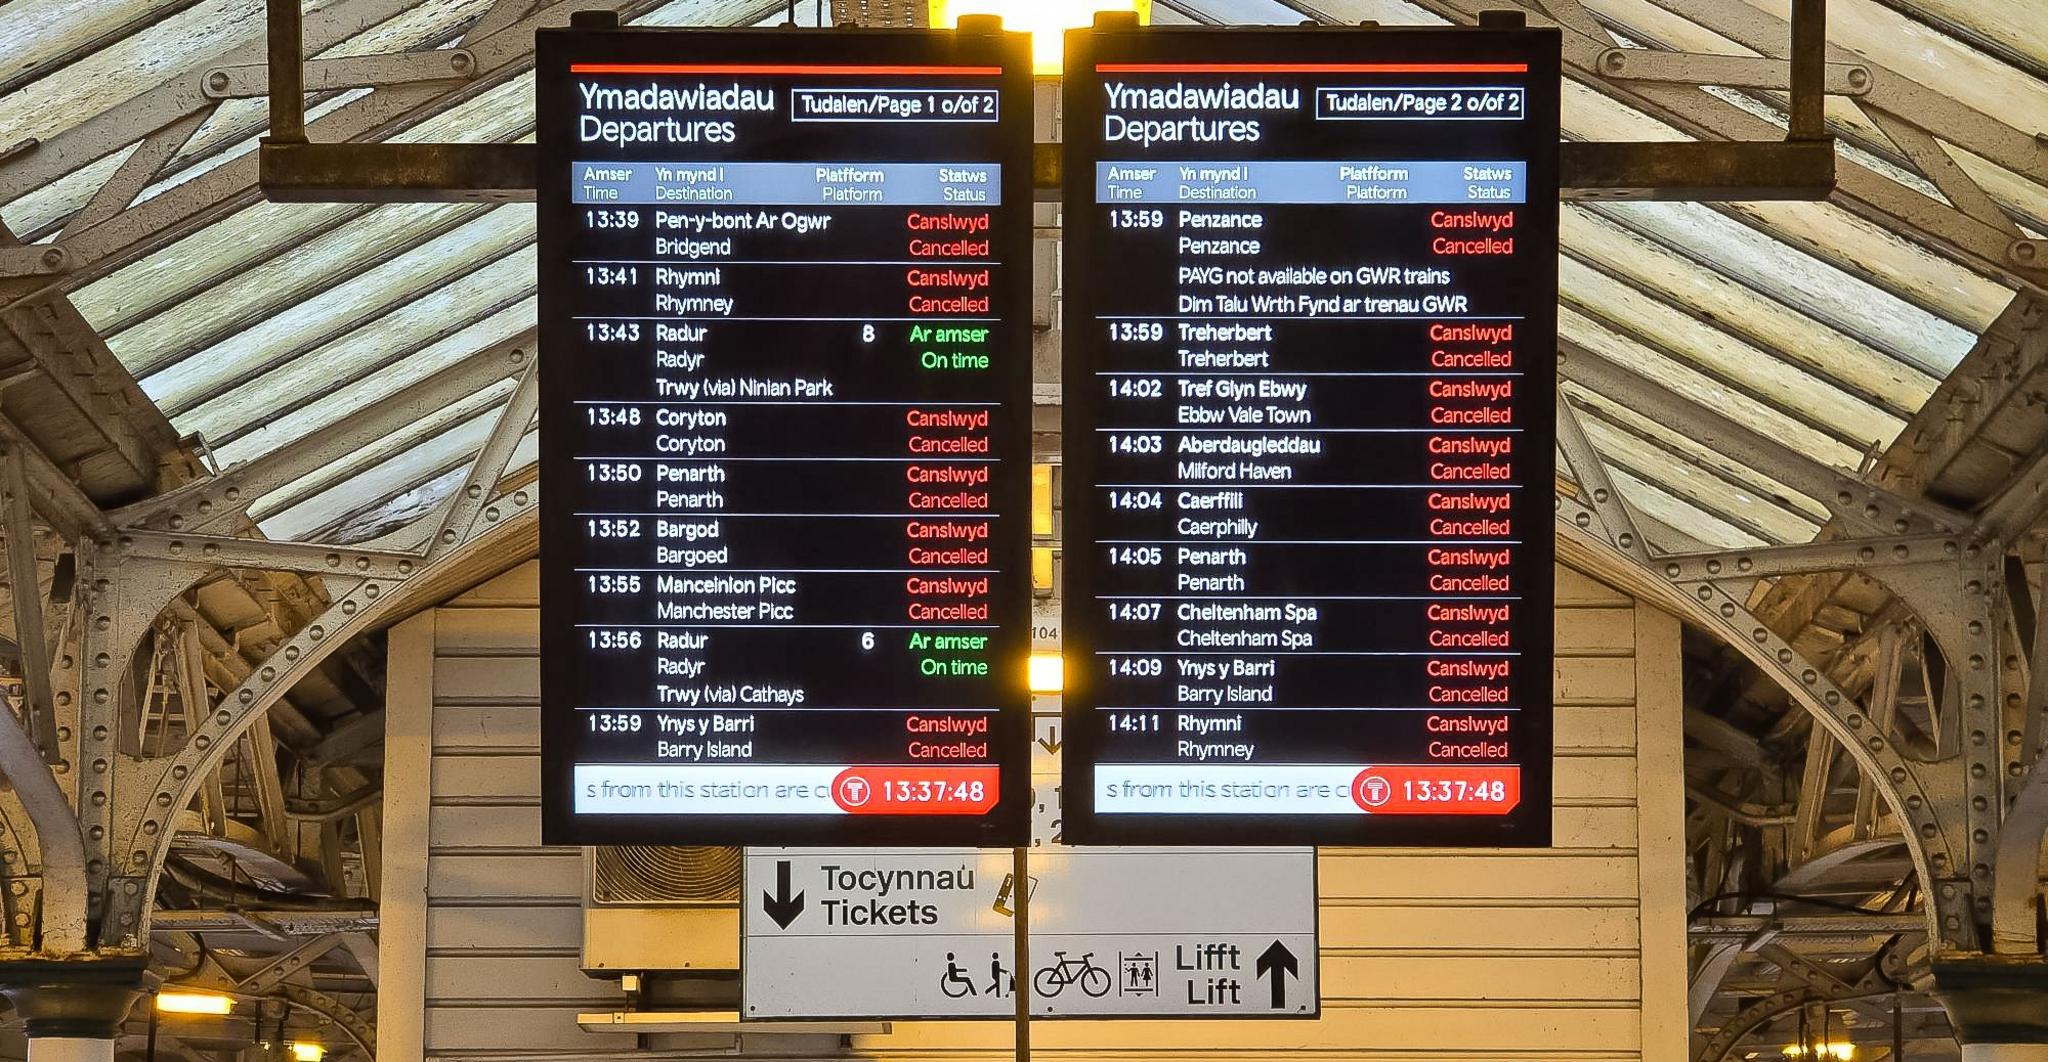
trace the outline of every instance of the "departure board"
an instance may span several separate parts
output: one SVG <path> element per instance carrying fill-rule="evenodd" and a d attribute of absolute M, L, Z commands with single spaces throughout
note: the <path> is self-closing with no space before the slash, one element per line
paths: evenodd
<path fill-rule="evenodd" d="M 543 504 L 541 517 L 544 837 L 554 844 L 1016 844 L 1027 830 L 1028 652 L 1030 81 L 1027 38 L 996 32 L 593 30 L 542 31 L 537 52 Z"/>
<path fill-rule="evenodd" d="M 1541 845 L 1549 844 L 1559 35 L 1540 29 L 1083 30 L 1069 35 L 1065 90 L 1065 645 L 1070 664 L 1063 805 L 1068 839 L 1082 843 Z"/>

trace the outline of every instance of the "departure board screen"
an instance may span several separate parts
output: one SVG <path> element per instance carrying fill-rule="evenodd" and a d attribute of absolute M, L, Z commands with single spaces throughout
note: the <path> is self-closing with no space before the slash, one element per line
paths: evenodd
<path fill-rule="evenodd" d="M 550 844 L 1010 844 L 1027 831 L 1028 648 L 1030 84 L 1028 46 L 1021 35 L 955 32 L 623 30 L 541 32 L 538 45 L 541 372 L 544 835 Z"/>
<path fill-rule="evenodd" d="M 1067 838 L 1084 843 L 1549 844 L 1559 39 L 1555 31 L 1472 29 L 1087 30 L 1069 35 L 1065 91 L 1065 645 L 1070 664 L 1064 792 Z"/>

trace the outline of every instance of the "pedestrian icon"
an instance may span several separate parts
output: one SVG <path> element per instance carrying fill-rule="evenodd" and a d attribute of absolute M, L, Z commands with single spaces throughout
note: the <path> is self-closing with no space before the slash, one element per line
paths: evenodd
<path fill-rule="evenodd" d="M 1000 952 L 992 952 L 990 962 L 990 983 L 986 993 L 991 996 L 999 997 L 1014 993 L 1015 987 L 1014 978 L 1002 964 Z"/>

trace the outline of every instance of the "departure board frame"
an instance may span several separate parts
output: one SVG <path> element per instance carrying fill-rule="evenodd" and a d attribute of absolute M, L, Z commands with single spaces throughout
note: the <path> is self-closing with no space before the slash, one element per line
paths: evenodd
<path fill-rule="evenodd" d="M 1542 847 L 1551 844 L 1553 771 L 1552 687 L 1554 558 L 1551 492 L 1555 468 L 1554 425 L 1558 204 L 1558 163 L 1560 35 L 1554 28 L 1283 27 L 1279 28 L 1105 27 L 1071 31 L 1067 39 L 1064 100 L 1064 296 L 1063 638 L 1068 664 L 1064 706 L 1063 823 L 1068 844 L 1289 844 L 1456 847 Z M 1255 499 L 1285 497 L 1241 482 L 1192 482 L 1182 479 L 1172 443 L 1186 422 L 1173 389 L 1182 385 L 1170 373 L 1162 396 L 1164 414 L 1134 414 L 1157 389 L 1113 398 L 1106 388 L 1121 380 L 1142 380 L 1167 361 L 1132 353 L 1132 343 L 1112 341 L 1106 316 L 1136 318 L 1133 299 L 1160 302 L 1157 249 L 1143 249 L 1129 229 L 1153 224 L 1152 209 L 1164 210 L 1164 225 L 1156 235 L 1170 242 L 1178 265 L 1165 279 L 1168 288 L 1216 291 L 1217 277 L 1253 277 L 1251 270 L 1299 267 L 1310 282 L 1328 281 L 1312 269 L 1334 271 L 1341 265 L 1449 266 L 1458 273 L 1471 261 L 1446 263 L 1426 240 L 1404 254 L 1387 251 L 1388 241 L 1422 234 L 1430 223 L 1344 200 L 1335 174 L 1309 164 L 1352 160 L 1364 164 L 1398 159 L 1425 161 L 1512 159 L 1525 165 L 1520 174 L 1518 200 L 1512 203 L 1513 273 L 1504 277 L 1498 264 L 1475 265 L 1496 314 L 1503 298 L 1521 301 L 1514 347 L 1514 500 L 1501 502 L 1518 528 L 1507 568 L 1513 589 L 1512 622 L 1495 625 L 1512 631 L 1515 670 L 1502 693 L 1510 699 L 1501 712 L 1446 710 L 1443 715 L 1501 720 L 1499 733 L 1512 735 L 1515 772 L 1508 782 L 1498 768 L 1436 773 L 1423 757 L 1431 739 L 1421 732 L 1438 692 L 1416 685 L 1416 676 L 1391 672 L 1376 649 L 1399 643 L 1404 656 L 1414 655 L 1418 632 L 1409 616 L 1422 581 L 1361 544 L 1350 554 L 1327 547 L 1331 540 L 1382 541 L 1369 528 L 1374 522 L 1435 527 L 1420 519 L 1427 494 L 1413 490 L 1373 490 L 1371 503 L 1342 502 L 1342 490 L 1297 491 L 1297 501 L 1268 503 L 1266 526 L 1292 529 L 1282 544 L 1257 545 L 1256 532 L 1224 533 L 1192 557 L 1202 577 L 1152 585 L 1111 563 L 1109 538 L 1135 549 L 1156 533 L 1165 555 L 1127 554 L 1124 563 L 1157 564 L 1174 573 L 1174 552 L 1180 545 L 1203 546 L 1204 542 L 1176 542 L 1177 492 L 1198 487 L 1189 504 L 1214 504 L 1257 513 L 1261 503 L 1222 496 L 1232 487 Z M 1265 596 L 1255 607 L 1317 604 L 1324 617 L 1296 622 L 1291 614 L 1278 625 L 1313 635 L 1313 652 L 1334 645 L 1350 652 L 1347 668 L 1303 671 L 1310 677 L 1288 684 L 1289 657 L 1251 650 L 1245 668 L 1264 675 L 1234 685 L 1201 668 L 1229 656 L 1197 656 L 1189 673 L 1200 691 L 1181 692 L 1172 670 L 1181 664 L 1173 650 L 1192 644 L 1213 644 L 1173 630 L 1178 603 L 1166 600 L 1185 582 Z M 1336 329 L 1340 324 L 1277 321 L 1278 329 L 1264 343 L 1271 368 L 1262 374 L 1280 391 L 1305 382 L 1304 398 L 1279 398 L 1294 423 L 1310 420 L 1318 431 L 1334 423 L 1356 427 L 1379 412 L 1396 412 L 1406 380 L 1342 394 L 1335 382 L 1303 374 L 1306 370 L 1339 368 L 1327 353 L 1342 346 L 1342 339 L 1315 339 L 1309 328 Z M 1186 192 L 1157 184 L 1193 175 L 1199 184 L 1213 175 L 1174 174 L 1176 163 L 1212 159 L 1226 171 L 1237 163 L 1264 164 L 1254 177 L 1225 172 L 1210 182 L 1220 186 L 1268 183 L 1299 199 L 1275 204 L 1220 199 L 1199 205 L 1223 210 L 1239 208 L 1274 219 L 1268 227 L 1243 231 L 1183 231 L 1175 211 L 1195 205 Z M 1225 111 L 1143 110 L 1159 102 L 1193 101 L 1185 97 L 1157 97 L 1119 110 L 1118 146 L 1109 147 L 1107 78 L 1144 86 L 1235 84 L 1296 87 L 1303 95 L 1292 109 L 1249 98 L 1237 101 L 1247 109 Z M 1435 121 L 1403 110 L 1445 106 L 1404 101 L 1376 90 L 1410 86 L 1433 90 L 1496 88 L 1519 95 L 1523 118 L 1513 130 L 1501 122 Z M 1368 459 L 1340 469 L 1319 457 L 1296 465 L 1309 483 L 1354 486 L 1379 470 Z M 1185 258 L 1176 238 L 1190 235 L 1206 239 L 1255 238 L 1261 249 L 1253 255 Z M 1133 129 L 1130 120 L 1156 118 L 1169 122 L 1190 117 L 1254 123 L 1257 142 L 1232 141 L 1244 129 Z M 1218 811 L 1217 780 L 1245 782 L 1226 787 L 1226 795 L 1274 793 L 1273 812 Z M 1120 456 L 1110 454 L 1111 427 L 1139 424 L 1144 432 L 1161 423 L 1152 416 L 1165 415 L 1163 455 L 1146 439 L 1125 433 Z M 1181 746 L 1186 739 L 1260 769 L 1252 772 L 1211 770 Z M 1109 169 L 1098 189 L 1098 162 L 1137 162 L 1138 167 L 1114 173 L 1130 183 L 1113 191 L 1140 200 L 1123 207 L 1107 201 Z M 1456 795 L 1461 813 L 1417 813 L 1418 781 L 1422 798 Z M 1218 395 L 1260 372 L 1231 377 L 1221 372 L 1188 385 Z M 1316 592 L 1388 596 L 1370 604 L 1379 614 L 1361 613 L 1359 601 L 1314 602 Z M 1405 756 L 1359 754 L 1357 748 L 1374 744 L 1375 734 L 1414 750 Z M 1473 807 L 1473 792 L 1515 800 L 1504 814 Z M 1420 346 L 1399 347 L 1410 377 L 1424 376 Z M 1211 311 L 1209 304 L 1175 302 L 1163 327 L 1174 331 L 1172 316 Z M 1416 181 L 1456 180 L 1460 171 L 1415 167 Z M 1128 475 L 1145 462 L 1133 453 L 1150 453 L 1165 479 Z M 1147 526 L 1130 507 L 1155 506 L 1163 523 Z M 1498 107 L 1503 97 L 1487 94 L 1460 98 L 1476 107 Z M 1167 167 L 1147 190 L 1143 167 L 1147 162 Z M 1383 567 L 1390 589 L 1360 590 Z M 1147 594 L 1159 604 L 1160 613 L 1130 612 Z M 1318 512 L 1349 512 L 1359 533 Z M 1229 697 L 1268 698 L 1232 713 Z M 1168 335 L 1153 351 L 1174 357 L 1176 337 Z M 1490 740 L 1484 731 L 1466 746 L 1474 755 Z M 1423 468 L 1407 454 L 1387 467 Z M 1112 510 L 1109 494 L 1123 491 L 1125 510 Z M 1359 109 L 1347 116 L 1379 119 L 1336 121 L 1339 109 Z M 1413 497 L 1415 513 L 1401 514 L 1402 497 Z M 1182 132 L 1191 139 L 1184 145 L 1162 139 Z M 1423 570 L 1422 555 L 1399 562 Z M 1113 658 L 1124 671 L 1114 677 L 1107 671 Z M 1122 619 L 1112 619 L 1107 609 L 1126 607 Z M 1308 160 L 1297 170 L 1284 169 L 1289 160 Z M 1500 255 L 1498 243 L 1474 253 Z M 1449 232 L 1453 237 L 1486 237 L 1484 233 Z M 1132 634 L 1129 628 L 1150 626 L 1152 634 Z M 1122 223 L 1111 221 L 1115 210 L 1127 211 Z M 1415 654 L 1418 676 L 1428 658 Z M 1316 404 L 1316 391 L 1337 392 Z M 1274 562 L 1273 550 L 1295 554 Z M 1125 372 L 1123 377 L 1099 377 L 1098 372 Z M 1217 698 L 1195 708 L 1193 698 Z M 1183 276 L 1179 265 L 1202 271 Z M 1208 345 L 1218 350 L 1233 344 L 1220 341 Z M 1275 707 L 1285 714 L 1259 717 Z M 1191 142 L 1215 134 L 1216 142 Z M 1255 795 L 1241 806 L 1259 806 Z M 1390 762 L 1390 770 L 1366 770 Z"/>
<path fill-rule="evenodd" d="M 542 818 L 545 844 L 1014 846 L 1029 837 L 1029 651 L 1031 64 L 1027 34 L 974 31 L 574 28 L 536 33 L 541 410 Z M 724 510 L 641 514 L 713 525 L 675 540 L 676 575 L 755 578 L 755 596 L 732 595 L 720 616 L 758 599 L 757 624 L 664 639 L 666 675 L 701 674 L 695 695 L 686 679 L 620 678 L 628 669 L 656 669 L 653 626 L 632 651 L 596 651 L 591 631 L 654 622 L 657 572 L 643 558 L 630 612 L 592 604 L 591 570 L 621 567 L 586 522 L 632 508 L 585 479 L 603 436 L 585 423 L 593 403 L 649 381 L 779 376 L 819 403 L 780 402 L 785 412 L 765 423 L 731 402 L 726 457 L 673 463 L 713 467 Z M 674 343 L 596 341 L 589 318 L 623 312 L 589 267 L 593 231 L 579 190 L 594 175 L 633 197 L 690 195 L 685 178 L 740 192 L 734 211 L 800 218 L 722 232 L 674 218 L 661 235 L 711 244 L 664 263 L 652 239 L 595 266 L 649 254 L 625 286 L 654 298 L 653 270 L 667 264 L 670 295 L 706 295 L 691 283 L 726 284 L 731 318 L 779 317 L 666 334 Z M 684 115 L 717 127 L 707 143 L 676 127 L 592 128 L 593 144 L 578 140 L 582 112 L 574 69 L 621 78 L 604 84 L 628 90 L 776 90 L 774 105 L 747 114 L 737 99 L 697 96 L 735 109 Z M 893 204 L 937 202 L 981 180 L 991 200 L 887 215 Z M 658 726 L 661 755 L 694 755 L 721 770 L 653 770 Z M 873 488 L 872 520 L 853 520 L 833 500 Z M 624 800 L 704 800 L 695 813 L 652 812 L 600 790 Z M 948 686 L 921 701 L 904 693 L 903 670 Z M 818 630 L 755 636 L 784 614 Z M 674 113 L 597 114 L 597 120 L 660 122 Z M 780 505 L 773 521 L 722 498 Z M 743 754 L 763 788 L 731 780 Z M 599 717 L 615 716 L 633 735 L 594 732 Z M 663 582 L 722 595 L 738 583 Z M 622 163 L 617 174 L 570 170 L 574 163 Z M 714 547 L 730 550 L 730 563 L 691 563 Z M 911 332 L 916 313 L 954 333 Z M 631 139 L 648 131 L 667 142 L 635 150 Z M 678 213 L 712 211 L 707 200 L 675 204 Z M 789 395 L 740 381 L 741 395 Z M 766 811 L 732 801 L 784 799 Z M 733 395 L 707 382 L 695 397 Z M 701 479 L 666 489 L 705 492 Z M 874 334 L 848 318 L 874 315 Z M 686 695 L 698 706 L 664 709 Z"/>

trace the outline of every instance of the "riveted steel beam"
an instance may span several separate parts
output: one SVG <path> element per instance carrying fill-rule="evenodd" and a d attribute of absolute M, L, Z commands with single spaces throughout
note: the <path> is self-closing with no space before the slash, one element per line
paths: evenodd
<path fill-rule="evenodd" d="M 1606 77 L 1619 80 L 1641 80 L 1789 91 L 1792 81 L 1792 65 L 1788 60 L 1757 56 L 1661 51 L 1644 48 L 1613 48 L 1599 54 L 1595 68 Z M 1860 96 L 1869 93 L 1872 73 L 1866 63 L 1825 63 L 1823 87 L 1827 95 Z"/>
<path fill-rule="evenodd" d="M 2017 470 L 1996 495 L 1980 510 L 1974 533 L 1978 538 L 2014 541 L 2031 528 L 2048 509 L 2048 450 L 2036 454 Z"/>
<path fill-rule="evenodd" d="M 1559 373 L 1564 377 L 1665 424 L 1684 431 L 1691 438 L 1816 500 L 1846 526 L 1861 534 L 1886 535 L 1938 532 L 1960 533 L 1971 525 L 1971 519 L 1928 500 L 1904 498 L 1817 460 L 1793 446 L 1685 398 L 1634 371 L 1566 341 L 1560 341 Z"/>
<path fill-rule="evenodd" d="M 0 278 L 46 276 L 65 273 L 71 268 L 72 258 L 66 248 L 59 244 L 39 245 L 32 244 L 0 247 Z"/>
<path fill-rule="evenodd" d="M 462 485 L 448 505 L 438 528 L 427 547 L 428 558 L 436 557 L 468 538 L 484 508 L 497 493 L 497 487 L 515 450 L 535 418 L 538 407 L 539 376 L 537 360 L 532 360 L 523 372 L 513 393 L 501 410 L 490 434 L 474 459 Z"/>
<path fill-rule="evenodd" d="M 1885 586 L 1913 611 L 1946 660 L 1955 700 L 1942 705 L 1943 733 L 1954 731 L 1953 742 L 1937 742 L 1937 750 L 1960 781 L 1959 800 L 1941 807 L 1942 813 L 1959 819 L 1956 872 L 1967 872 L 1967 885 L 1944 881 L 1942 889 L 1960 890 L 1977 917 L 1990 921 L 1994 840 L 2011 769 L 2001 714 L 2004 688 L 2018 689 L 2017 676 L 2007 674 L 2000 654 L 2003 550 L 1995 541 L 1985 543 L 1957 536 L 1918 536 L 1865 541 L 1839 540 L 1764 549 L 1656 558 L 1651 565 L 1675 585 L 1696 593 L 1767 576 L 1837 570 L 1857 570 Z"/>
<path fill-rule="evenodd" d="M 323 467 L 339 457 L 369 445 L 524 368 L 532 357 L 534 332 L 528 331 L 473 354 L 347 416 L 327 427 L 283 445 L 270 454 L 111 514 L 121 527 L 192 532 L 222 527 L 234 521 L 261 497 Z"/>
<path fill-rule="evenodd" d="M 386 551 L 247 538 L 134 530 L 121 532 L 113 541 L 113 555 L 182 562 L 192 565 L 196 577 L 212 566 L 287 571 L 318 576 L 401 580 L 419 572 L 424 560 L 414 555 Z"/>
<path fill-rule="evenodd" d="M 1558 495 L 1556 522 L 1560 554 L 1639 598 L 1687 618 L 1721 638 L 1788 693 L 1792 702 L 1829 730 L 1881 793 L 1903 829 L 1902 839 L 1927 883 L 1937 882 L 1925 911 L 1929 934 L 1965 950 L 1975 947 L 1976 927 L 1968 891 L 1959 892 L 1948 878 L 1963 851 L 1936 812 L 1957 800 L 1955 780 L 1904 758 L 1902 746 L 1878 728 L 1859 703 L 1750 613 L 1746 605 L 1715 582 L 1679 582 L 1631 556 L 1590 528 L 1599 522 L 1584 502 Z"/>
<path fill-rule="evenodd" d="M 86 856 L 79 822 L 42 753 L 12 713 L 0 709 L 0 767 L 34 830 L 39 851 L 42 898 L 39 929 L 43 952 L 53 955 L 71 955 L 88 949 L 88 885 Z M 10 877 L 29 868 L 8 867 Z"/>
<path fill-rule="evenodd" d="M 178 810 L 190 805 L 202 779 L 219 765 L 238 737 L 295 683 L 358 632 L 368 629 L 402 599 L 393 581 L 372 577 L 362 579 L 278 648 L 235 689 L 229 692 L 175 754 L 134 764 L 135 785 L 152 795 L 143 801 L 123 802 L 108 847 L 108 858 L 126 874 L 142 876 L 152 885 L 162 868 Z M 489 549 L 503 537 L 530 528 L 539 504 L 538 486 L 524 486 L 502 495 L 486 506 L 469 539 L 440 559 L 440 564 L 459 564 L 463 558 Z"/>
<path fill-rule="evenodd" d="M 429 81 L 467 80 L 476 74 L 476 56 L 465 48 L 359 55 L 328 59 L 314 59 L 303 62 L 303 90 L 317 92 Z M 245 63 L 211 67 L 201 79 L 205 96 L 217 100 L 268 96 L 269 63 Z"/>
<path fill-rule="evenodd" d="M 189 142 L 191 136 L 213 113 L 211 108 L 193 112 L 146 137 L 78 212 L 65 221 L 54 249 L 62 253 L 62 234 L 76 231 L 112 217 L 131 204 L 155 177 L 159 170 Z M 69 267 L 69 253 L 64 258 L 64 269 Z"/>
<path fill-rule="evenodd" d="M 2025 236 L 2018 226 L 1937 141 L 1932 132 L 1911 121 L 1873 107 L 1871 117 L 1883 133 L 1917 170 L 1928 179 L 1955 208 L 1968 216 L 2016 239 Z"/>
<path fill-rule="evenodd" d="M 340 932 L 330 932 L 303 942 L 238 982 L 236 987 L 238 991 L 254 995 L 267 994 L 294 975 L 308 968 L 315 961 L 343 943 L 346 935 Z"/>
<path fill-rule="evenodd" d="M 1890 943 L 1846 978 L 1806 960 L 1778 944 L 1768 944 L 1758 950 L 1782 969 L 1779 990 L 1749 1004 L 1727 1021 L 1694 1053 L 1695 1062 L 1722 1062 L 1741 1040 L 1777 1017 L 1817 1002 L 1843 1002 L 1896 993 L 1902 988 L 1906 973 L 1904 957 Z"/>
<path fill-rule="evenodd" d="M 2037 760 L 2027 778 L 2021 783 L 1999 829 L 1993 860 L 1991 907 L 1991 950 L 1999 954 L 2039 955 L 2043 945 L 2038 929 L 2042 897 L 2040 868 L 2044 839 L 2048 837 L 2048 773 Z"/>
<path fill-rule="evenodd" d="M 24 456 L 20 447 L 10 447 L 0 453 L 0 529 L 4 531 L 15 640 L 19 652 L 29 736 L 46 761 L 55 759 L 58 740 L 53 691 L 51 687 L 50 654 L 44 618 L 39 556 L 35 545 L 31 498 L 27 486 Z"/>
<path fill-rule="evenodd" d="M 359 1012 L 324 993 L 300 985 L 284 984 L 277 987 L 272 994 L 287 1000 L 294 1005 L 321 1015 L 331 1020 L 346 1033 L 367 1058 L 376 1059 L 377 1032 L 375 1026 Z"/>
<path fill-rule="evenodd" d="M 1749 940 L 1766 931 L 1790 937 L 1809 936 L 1832 937 L 1915 933 L 1924 927 L 1922 917 L 1913 913 L 1879 914 L 1841 912 L 1792 915 L 1702 915 L 1692 919 L 1688 927 L 1688 937 L 1695 940 L 1726 939 Z"/>
<path fill-rule="evenodd" d="M 204 93 L 204 73 L 212 67 L 258 62 L 265 57 L 264 41 L 254 38 L 226 52 L 189 65 L 149 91 L 122 102 L 33 146 L 0 165 L 0 201 L 9 201 L 140 140 L 214 103 Z M 338 0 L 313 13 L 307 21 L 309 48 L 316 53 L 412 7 L 411 0 Z"/>
<path fill-rule="evenodd" d="M 1955 535 L 1920 535 L 1848 540 L 1835 540 L 1704 553 L 1660 555 L 1650 563 L 1670 578 L 1683 581 L 1723 581 L 1750 580 L 1792 574 L 1876 568 L 1906 564 L 1951 563 L 1961 554 L 1965 540 Z"/>
<path fill-rule="evenodd" d="M 1941 132 L 1943 138 L 2037 181 L 2048 181 L 2048 154 L 2031 134 L 1963 103 L 1944 90 L 1933 88 L 1848 49 L 1831 45 L 1826 48 L 1827 61 L 1868 66 L 1872 85 L 1859 104 L 1884 110 Z M 1780 15 L 1742 0 L 1652 0 L 1656 5 L 1688 19 L 1762 55 L 1783 59 L 1789 54 L 1790 26 Z"/>
<path fill-rule="evenodd" d="M 1615 488 L 1596 449 L 1585 434 L 1574 409 L 1565 395 L 1560 391 L 1554 400 L 1558 444 L 1580 489 L 1582 500 L 1590 505 L 1603 527 L 1605 536 L 1619 548 L 1641 561 L 1648 561 L 1649 553 L 1626 502 Z"/>
<path fill-rule="evenodd" d="M 1814 726 L 1809 729 L 1807 744 L 1795 806 L 1787 861 L 1794 866 L 1805 864 L 1820 845 L 1823 819 L 1831 789 L 1830 782 L 1838 743 L 1826 727 Z"/>
<path fill-rule="evenodd" d="M 1762 142 L 1786 136 L 1786 131 L 1766 119 L 1693 86 L 1645 81 L 1619 82 L 1600 75 L 1599 57 L 1614 47 L 1614 41 L 1576 0 L 1552 0 L 1546 7 L 1535 0 L 1512 0 L 1534 25 L 1558 25 L 1563 33 L 1563 58 L 1568 71 L 1608 95 L 1704 141 Z M 2011 235 L 1852 160 L 1838 169 L 1832 200 L 1881 224 L 1899 228 L 1903 234 L 1982 273 L 2039 291 L 2048 291 L 2048 269 L 2016 265 L 2009 256 Z M 1794 94 L 1790 139 L 1822 141 L 1826 130 L 1815 123 L 1823 97 L 1810 91 Z M 1476 22 L 1482 9 L 1495 7 L 1501 0 L 1413 0 L 1420 6 L 1447 19 L 1468 24 Z M 1754 50 L 1785 58 L 1795 49 L 1788 42 L 1793 27 L 1777 20 L 1780 35 L 1767 48 L 1745 41 Z M 1884 73 L 1873 64 L 1873 93 L 1883 83 Z M 1702 3 L 1750 6 L 1739 0 L 1697 0 Z M 1844 52 L 1840 61 L 1856 62 L 1860 57 Z M 1917 111 L 1917 121 L 1935 121 Z M 1810 49 L 1817 41 L 1803 37 Z"/>
<path fill-rule="evenodd" d="M 402 83 L 378 89 L 305 123 L 304 138 L 319 144 L 367 146 L 506 81 L 531 67 L 534 29 L 566 25 L 572 8 L 608 9 L 630 19 L 658 7 L 662 0 L 586 0 L 578 4 L 555 3 L 484 35 L 461 42 L 476 57 L 476 75 L 464 81 Z M 62 281 L 67 288 L 86 283 L 258 200 L 261 193 L 260 151 L 227 161 L 115 216 L 67 236 L 67 250 L 73 255 L 73 272 Z M 322 33 L 331 16 L 377 8 L 385 19 L 411 5 L 410 0 L 346 0 L 306 14 L 306 53 L 316 54 L 335 42 Z M 14 165 L 0 169 L 0 189 L 17 185 L 16 195 L 96 159 L 72 157 L 57 165 L 19 171 L 47 149 L 46 145 L 22 156 Z M 264 54 L 262 41 L 197 64 L 173 80 L 174 90 L 210 105 L 203 92 L 203 73 L 218 66 L 257 62 Z M 144 120 L 127 119 L 116 149 L 189 112 L 190 106 L 177 105 L 151 112 Z M 137 102 L 130 100 L 92 121 L 107 119 Z M 446 163 L 460 168 L 461 160 Z"/>

